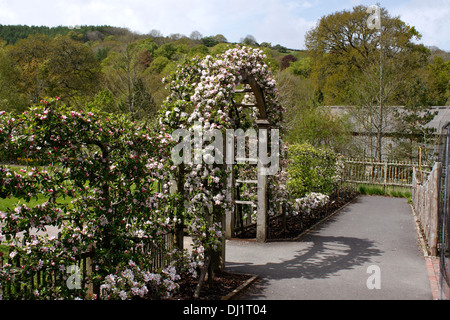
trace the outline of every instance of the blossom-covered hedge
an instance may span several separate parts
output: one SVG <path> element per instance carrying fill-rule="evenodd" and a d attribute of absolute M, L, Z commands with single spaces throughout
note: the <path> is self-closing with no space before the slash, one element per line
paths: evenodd
<path fill-rule="evenodd" d="M 7 166 L 0 166 L 0 198 L 13 197 L 18 198 L 22 204 L 0 213 L 1 232 L 0 237 L 10 245 L 10 258 L 17 263 L 5 263 L 0 278 L 0 288 L 6 289 L 11 284 L 29 284 L 38 270 L 51 275 L 56 282 L 34 290 L 29 285 L 18 290 L 3 290 L 3 299 L 87 299 L 85 286 L 68 286 L 69 275 L 68 268 L 76 263 L 81 253 L 93 248 L 92 273 L 84 281 L 105 289 L 105 296 L 112 298 L 144 295 L 150 276 L 162 281 L 152 281 L 153 293 L 163 296 L 171 293 L 176 287 L 175 283 L 181 271 L 169 266 L 156 268 L 152 264 L 152 255 L 157 251 L 164 255 L 166 246 L 165 236 L 172 231 L 177 215 L 177 194 L 171 195 L 166 188 L 162 192 L 157 191 L 157 181 L 165 181 L 166 173 L 174 169 L 163 157 L 170 139 L 169 135 L 156 133 L 145 125 L 129 121 L 126 116 L 96 113 L 69 111 L 54 98 L 19 115 L 0 112 L 0 146 L 16 153 L 17 157 L 27 156 L 40 159 L 51 166 L 33 167 L 28 170 L 10 171 Z M 37 197 L 47 199 L 44 203 L 31 207 L 27 206 L 27 201 Z M 48 236 L 45 232 L 50 225 L 59 231 L 56 235 Z M 192 269 L 192 273 L 198 272 L 196 264 Z M 196 262 L 190 258 L 184 264 Z M 133 277 L 127 269 L 136 271 Z M 72 202 L 58 200 L 68 198 Z M 143 247 L 155 248 L 149 251 Z"/>

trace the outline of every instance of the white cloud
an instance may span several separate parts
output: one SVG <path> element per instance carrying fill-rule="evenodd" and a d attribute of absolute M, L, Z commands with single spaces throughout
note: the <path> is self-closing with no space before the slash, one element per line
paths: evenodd
<path fill-rule="evenodd" d="M 304 34 L 316 24 L 316 19 L 307 20 L 300 16 L 305 2 L 302 4 L 299 3 L 297 7 L 293 8 L 291 3 L 284 4 L 277 1 L 270 1 L 266 8 L 267 8 L 263 19 L 254 26 L 257 40 L 270 42 L 274 45 L 277 44 L 281 44 L 290 48 L 304 48 Z"/>
<path fill-rule="evenodd" d="M 441 0 L 425 1 L 413 0 L 389 11 L 393 14 L 399 15 L 402 20 L 410 25 L 415 27 L 422 35 L 420 42 L 430 46 L 437 46 L 442 49 L 450 51 L 450 36 L 449 32 L 450 28 L 450 2 L 447 0 Z"/>
<path fill-rule="evenodd" d="M 19 19 L 15 11 L 10 8 L 9 4 L 13 2 L 12 1 L 4 0 L 0 0 L 0 23 L 2 23 L 4 24 L 9 21 L 13 21 Z"/>

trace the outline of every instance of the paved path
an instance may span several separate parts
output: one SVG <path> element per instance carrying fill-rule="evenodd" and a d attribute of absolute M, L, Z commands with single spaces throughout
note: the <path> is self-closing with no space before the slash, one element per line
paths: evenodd
<path fill-rule="evenodd" d="M 259 275 L 261 279 L 240 298 L 245 299 L 301 300 L 312 299 L 320 300 L 331 299 L 372 300 L 381 299 L 394 300 L 433 299 L 425 259 L 420 248 L 413 216 L 410 206 L 405 199 L 371 196 L 360 196 L 351 204 L 310 233 L 295 242 L 270 242 L 262 244 L 250 241 L 228 240 L 226 250 L 226 270 Z M 369 289 L 366 283 L 376 284 L 375 277 L 378 273 L 380 288 Z"/>

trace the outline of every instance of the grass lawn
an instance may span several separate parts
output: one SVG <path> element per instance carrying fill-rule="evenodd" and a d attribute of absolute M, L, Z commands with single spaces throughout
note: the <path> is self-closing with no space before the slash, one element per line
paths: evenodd
<path fill-rule="evenodd" d="M 42 196 L 38 196 L 38 198 L 33 198 L 28 202 L 22 199 L 20 199 L 13 197 L 4 199 L 0 199 L 0 211 L 6 211 L 7 208 L 14 208 L 24 203 L 30 208 L 43 203 L 47 201 L 48 200 L 47 198 Z M 58 199 L 58 203 L 65 204 L 70 204 L 72 198 L 66 197 L 65 199 L 61 197 Z"/>

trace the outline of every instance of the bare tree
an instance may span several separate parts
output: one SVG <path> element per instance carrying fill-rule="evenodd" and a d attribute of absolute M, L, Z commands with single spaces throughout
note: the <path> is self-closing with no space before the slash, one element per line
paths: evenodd
<path fill-rule="evenodd" d="M 252 35 L 247 35 L 246 37 L 241 39 L 240 42 L 246 45 L 256 45 L 257 43 L 256 38 Z"/>
<path fill-rule="evenodd" d="M 163 33 L 162 35 L 161 31 L 154 29 L 152 29 L 149 33 L 150 36 L 154 38 L 156 38 L 163 37 Z"/>
<path fill-rule="evenodd" d="M 198 31 L 192 31 L 189 37 L 191 40 L 198 41 L 202 39 L 203 37 L 203 35 Z"/>
<path fill-rule="evenodd" d="M 124 112 L 129 114 L 134 119 L 142 118 L 153 114 L 156 110 L 156 105 L 153 98 L 144 81 L 143 73 L 145 66 L 140 63 L 139 56 L 140 52 L 136 46 L 132 44 L 128 44 L 123 48 L 122 52 L 117 53 L 112 59 L 112 63 L 106 70 L 106 86 L 118 100 L 118 107 Z"/>

